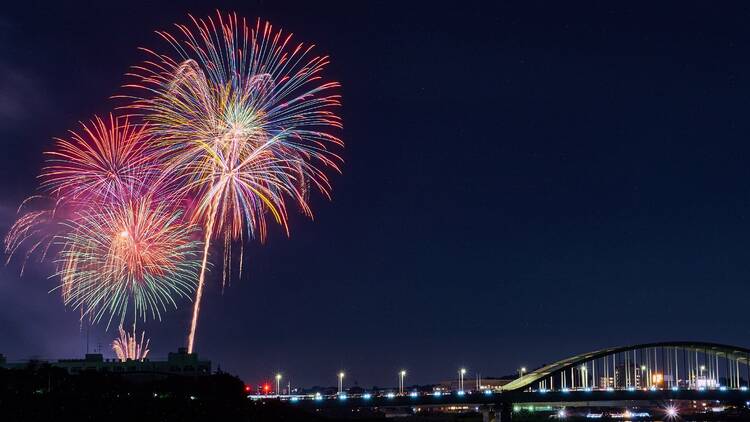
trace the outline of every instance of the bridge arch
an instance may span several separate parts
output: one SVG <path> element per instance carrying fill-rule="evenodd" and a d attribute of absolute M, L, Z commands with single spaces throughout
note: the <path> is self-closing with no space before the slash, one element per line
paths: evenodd
<path fill-rule="evenodd" d="M 696 389 L 707 388 L 726 388 L 747 389 L 750 385 L 750 348 L 707 342 L 675 341 L 640 344 L 602 349 L 569 357 L 545 366 L 523 375 L 503 387 L 503 391 L 519 391 L 536 388 L 542 390 L 589 389 L 680 388 Z"/>

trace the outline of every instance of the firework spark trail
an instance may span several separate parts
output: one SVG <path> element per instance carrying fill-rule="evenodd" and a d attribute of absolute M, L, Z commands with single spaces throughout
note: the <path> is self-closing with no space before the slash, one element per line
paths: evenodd
<path fill-rule="evenodd" d="M 40 261 L 44 260 L 47 256 L 53 237 L 65 227 L 60 223 L 64 220 L 60 217 L 61 210 L 59 208 L 64 201 L 59 200 L 51 204 L 49 198 L 39 195 L 35 195 L 23 201 L 16 212 L 19 216 L 9 230 L 4 239 L 6 257 L 6 266 L 20 249 L 25 248 L 22 261 L 20 273 L 22 277 L 26 266 L 31 256 L 38 252 L 40 253 Z M 26 211 L 32 204 L 36 205 L 30 210 Z"/>
<path fill-rule="evenodd" d="M 239 242 L 241 254 L 245 236 L 264 241 L 267 231 L 266 217 L 269 213 L 288 235 L 288 199 L 306 215 L 313 217 L 308 202 L 308 191 L 312 186 L 330 199 L 331 186 L 324 170 L 328 168 L 339 171 L 340 157 L 330 150 L 329 146 L 342 147 L 344 143 L 330 131 L 341 129 L 341 119 L 332 111 L 340 105 L 340 96 L 332 92 L 340 86 L 337 82 L 323 82 L 321 74 L 329 62 L 328 56 L 312 56 L 313 45 L 291 44 L 291 34 L 275 31 L 270 23 L 258 20 L 254 28 L 233 14 L 225 15 L 217 12 L 216 18 L 198 19 L 191 17 L 192 25 L 176 25 L 176 35 L 163 31 L 157 33 L 169 43 L 176 53 L 175 57 L 145 49 L 151 58 L 128 74 L 137 81 L 125 87 L 139 90 L 139 94 L 125 97 L 132 101 L 128 108 L 146 120 L 155 141 L 165 153 L 165 179 L 169 180 L 174 196 L 192 204 L 189 211 L 191 221 L 202 225 L 205 233 L 203 264 L 200 273 L 188 341 L 188 351 L 192 353 L 205 277 L 205 268 L 212 238 L 223 238 L 225 281 L 231 264 L 231 244 Z"/>
<path fill-rule="evenodd" d="M 114 340 L 111 347 L 120 361 L 133 360 L 142 360 L 146 358 L 149 352 L 149 348 L 150 339 L 145 339 L 145 331 L 141 333 L 140 342 L 138 340 L 134 323 L 133 328 L 133 333 L 131 334 L 125 331 L 121 325 L 119 328 L 119 337 Z"/>
<path fill-rule="evenodd" d="M 146 320 L 149 315 L 155 319 L 161 319 L 161 312 L 169 305 L 176 307 L 175 297 L 188 297 L 194 290 L 200 264 L 201 243 L 192 239 L 198 227 L 181 222 L 181 212 L 171 210 L 165 203 L 152 201 L 148 196 L 98 210 L 81 211 L 78 218 L 69 222 L 69 233 L 56 237 L 62 248 L 58 259 L 60 287 L 65 304 L 82 311 L 82 317 L 87 316 L 94 322 L 100 321 L 104 315 L 109 315 L 107 327 L 116 316 L 122 325 L 128 310 L 132 305 L 134 319 Z"/>

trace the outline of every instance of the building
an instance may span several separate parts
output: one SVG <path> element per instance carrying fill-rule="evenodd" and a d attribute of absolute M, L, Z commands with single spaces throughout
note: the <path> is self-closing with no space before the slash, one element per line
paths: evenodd
<path fill-rule="evenodd" d="M 464 379 L 464 389 L 468 391 L 472 391 L 491 390 L 500 391 L 504 385 L 509 383 L 514 379 L 506 378 L 500 378 L 488 377 L 486 378 L 468 378 Z M 460 389 L 460 381 L 457 379 L 453 379 L 440 382 L 434 386 L 434 391 L 454 391 Z"/>
<path fill-rule="evenodd" d="M 179 348 L 176 353 L 169 353 L 166 361 L 157 361 L 148 359 L 140 360 L 129 360 L 123 361 L 116 359 L 104 359 L 103 354 L 86 354 L 83 359 L 62 359 L 55 361 L 32 361 L 8 363 L 4 356 L 0 354 L 0 367 L 8 369 L 22 368 L 34 363 L 45 363 L 55 367 L 64 368 L 69 374 L 76 374 L 86 371 L 126 374 L 145 373 L 168 375 L 200 376 L 211 374 L 211 360 L 199 360 L 197 353 L 187 353 L 186 348 Z"/>

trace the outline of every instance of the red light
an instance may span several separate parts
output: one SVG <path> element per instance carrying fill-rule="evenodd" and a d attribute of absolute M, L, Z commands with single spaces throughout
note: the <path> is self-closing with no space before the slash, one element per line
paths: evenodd
<path fill-rule="evenodd" d="M 251 391 L 251 387 L 249 385 L 245 385 L 244 388 L 245 392 L 249 392 Z"/>
<path fill-rule="evenodd" d="M 263 390 L 267 392 L 268 391 L 270 390 L 270 386 L 268 384 L 264 384 L 263 386 Z"/>

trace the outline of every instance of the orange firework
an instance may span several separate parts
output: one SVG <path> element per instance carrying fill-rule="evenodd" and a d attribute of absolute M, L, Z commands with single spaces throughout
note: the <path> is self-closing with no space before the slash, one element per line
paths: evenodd
<path fill-rule="evenodd" d="M 119 328 L 119 337 L 113 341 L 112 348 L 118 359 L 122 361 L 131 360 L 143 360 L 148 356 L 150 339 L 145 339 L 145 331 L 141 333 L 140 341 L 138 339 L 134 325 L 132 334 L 125 331 L 121 325 Z"/>

